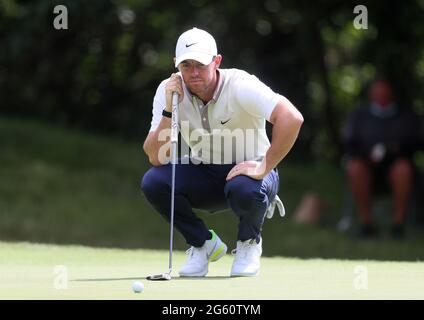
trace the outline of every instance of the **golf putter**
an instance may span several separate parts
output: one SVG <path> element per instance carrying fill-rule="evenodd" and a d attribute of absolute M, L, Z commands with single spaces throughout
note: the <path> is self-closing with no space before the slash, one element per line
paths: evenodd
<path fill-rule="evenodd" d="M 167 273 L 151 275 L 147 277 L 147 280 L 157 281 L 158 280 L 171 280 L 172 266 L 173 237 L 174 213 L 175 184 L 175 169 L 177 161 L 178 135 L 178 93 L 174 92 L 172 95 L 172 108 L 171 131 L 171 141 L 172 155 L 171 159 L 172 169 L 172 178 L 171 201 L 170 224 L 170 239 L 169 262 L 169 269 Z"/>

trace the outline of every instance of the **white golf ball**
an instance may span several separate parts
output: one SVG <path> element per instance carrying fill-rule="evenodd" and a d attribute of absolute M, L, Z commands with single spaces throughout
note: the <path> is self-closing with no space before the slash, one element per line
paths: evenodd
<path fill-rule="evenodd" d="M 140 293 L 144 290 L 144 286 L 142 282 L 138 281 L 136 281 L 134 282 L 132 287 L 134 292 L 136 293 Z"/>

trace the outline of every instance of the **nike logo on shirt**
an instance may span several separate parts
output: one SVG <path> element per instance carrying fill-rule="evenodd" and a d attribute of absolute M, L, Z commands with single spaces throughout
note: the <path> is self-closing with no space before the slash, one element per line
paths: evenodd
<path fill-rule="evenodd" d="M 221 121 L 222 126 L 223 125 L 229 121 L 231 120 L 231 118 L 225 121 Z"/>

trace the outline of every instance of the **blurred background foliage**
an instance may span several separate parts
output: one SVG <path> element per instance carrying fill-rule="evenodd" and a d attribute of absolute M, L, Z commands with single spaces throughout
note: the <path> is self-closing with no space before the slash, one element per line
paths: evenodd
<path fill-rule="evenodd" d="M 152 100 L 158 84 L 176 70 L 172 62 L 177 38 L 182 32 L 195 26 L 208 30 L 217 40 L 218 50 L 223 56 L 223 68 L 240 68 L 256 75 L 274 90 L 288 97 L 303 113 L 305 121 L 294 149 L 280 166 L 281 186 L 280 195 L 286 205 L 288 218 L 280 221 L 278 217 L 264 225 L 264 238 L 282 241 L 264 241 L 264 252 L 268 255 L 280 254 L 304 257 L 336 257 L 394 259 L 422 259 L 423 232 L 412 233 L 408 242 L 396 244 L 385 238 L 371 243 L 358 242 L 335 232 L 346 187 L 342 169 L 341 129 L 348 113 L 366 100 L 368 82 L 382 74 L 394 82 L 400 103 L 424 117 L 424 0 L 398 1 L 378 1 L 232 0 L 223 1 L 201 0 L 178 1 L 150 0 L 60 0 L 54 1 L 0 0 L 0 239 L 64 243 L 80 243 L 109 246 L 168 248 L 168 231 L 161 217 L 153 211 L 139 190 L 139 179 L 150 166 L 140 146 L 150 127 Z M 291 220 L 291 215 L 305 193 L 313 190 L 327 205 L 319 227 L 298 225 Z M 225 241 L 235 241 L 236 218 L 212 216 L 204 218 L 219 231 Z M 55 30 L 53 7 L 64 4 L 68 9 L 69 30 Z M 368 30 L 354 29 L 354 6 L 366 5 L 368 12 Z M 177 233 L 175 245 L 180 249 L 186 248 L 182 238 Z M 424 157 L 422 153 L 416 159 L 424 167 Z"/>
<path fill-rule="evenodd" d="M 174 71 L 172 61 L 176 40 L 180 33 L 194 26 L 206 29 L 216 37 L 219 50 L 223 56 L 223 68 L 240 68 L 256 75 L 275 90 L 290 98 L 303 113 L 306 119 L 294 156 L 315 160 L 337 160 L 340 155 L 340 129 L 346 116 L 364 97 L 364 88 L 375 75 L 383 74 L 395 81 L 399 98 L 405 104 L 424 114 L 424 26 L 424 0 L 402 2 L 388 1 L 362 1 L 368 10 L 368 29 L 356 30 L 353 25 L 355 1 L 280 1 L 276 0 L 254 1 L 231 0 L 219 3 L 209 0 L 171 1 L 131 0 L 94 0 L 89 2 L 80 0 L 46 1 L 0 0 L 0 83 L 1 113 L 20 116 L 42 118 L 56 123 L 102 133 L 121 135 L 133 140 L 143 140 L 150 123 L 152 99 L 158 83 Z M 68 7 L 69 29 L 57 31 L 53 27 L 53 7 L 59 3 Z"/>

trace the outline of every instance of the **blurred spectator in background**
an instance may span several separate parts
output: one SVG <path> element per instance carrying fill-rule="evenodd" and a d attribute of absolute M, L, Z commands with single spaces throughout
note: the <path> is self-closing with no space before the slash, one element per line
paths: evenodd
<path fill-rule="evenodd" d="M 323 213 L 326 208 L 326 206 L 317 193 L 313 191 L 309 191 L 305 194 L 304 194 L 298 206 L 294 212 L 294 219 L 297 223 L 301 223 L 312 224 L 318 223 Z"/>
<path fill-rule="evenodd" d="M 379 79 L 371 83 L 369 90 L 369 101 L 368 105 L 356 109 L 348 118 L 344 132 L 344 141 L 348 159 L 346 167 L 349 185 L 352 191 L 361 222 L 360 235 L 364 237 L 372 237 L 377 235 L 378 231 L 372 219 L 371 212 L 372 193 L 378 190 L 384 190 L 391 189 L 393 202 L 394 218 L 391 233 L 392 237 L 397 238 L 403 237 L 405 232 L 404 225 L 409 202 L 413 190 L 415 171 L 412 159 L 414 152 L 419 149 L 420 139 L 420 119 L 409 109 L 395 102 L 393 88 L 387 80 Z"/>

